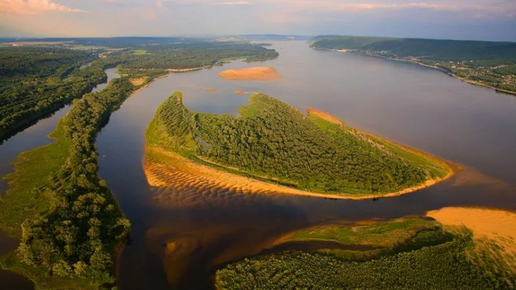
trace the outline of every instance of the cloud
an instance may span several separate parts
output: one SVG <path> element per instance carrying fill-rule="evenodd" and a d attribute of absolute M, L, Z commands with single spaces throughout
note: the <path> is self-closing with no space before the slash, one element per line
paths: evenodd
<path fill-rule="evenodd" d="M 250 5 L 250 2 L 244 1 L 231 1 L 227 2 L 220 2 L 215 4 L 215 5 L 224 6 L 237 6 L 246 5 Z"/>
<path fill-rule="evenodd" d="M 85 11 L 78 9 L 73 8 L 57 3 L 47 0 L 0 0 L 0 13 L 9 13 L 16 14 L 31 15 L 51 12 L 72 13 L 76 13 L 85 12 Z"/>

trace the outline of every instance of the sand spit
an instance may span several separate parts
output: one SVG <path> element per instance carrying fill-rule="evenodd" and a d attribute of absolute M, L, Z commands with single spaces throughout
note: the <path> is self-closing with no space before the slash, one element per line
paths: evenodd
<path fill-rule="evenodd" d="M 217 89 L 213 88 L 209 88 L 208 90 L 207 88 L 207 92 L 217 92 Z"/>
<path fill-rule="evenodd" d="M 240 90 L 236 90 L 235 89 L 234 94 L 243 95 L 247 94 L 251 94 L 251 92 L 244 91 Z"/>
<path fill-rule="evenodd" d="M 312 116 L 316 116 L 332 123 L 340 125 L 343 125 L 343 122 L 337 118 L 329 114 L 319 110 L 309 108 L 309 109 L 306 110 L 308 114 Z"/>
<path fill-rule="evenodd" d="M 427 216 L 435 219 L 439 222 L 445 225 L 458 226 L 464 226 L 472 230 L 475 238 L 479 239 L 485 237 L 492 239 L 498 239 L 504 237 L 514 241 L 516 238 L 516 213 L 502 210 L 478 208 L 452 207 L 447 207 L 442 209 L 428 212 Z M 516 243 L 512 243 L 511 250 L 516 252 Z"/>
<path fill-rule="evenodd" d="M 188 204 L 194 207 L 197 202 L 195 200 L 199 192 L 211 199 L 221 198 L 223 203 L 224 196 L 228 191 L 238 194 L 287 194 L 312 197 L 357 200 L 371 199 L 382 197 L 392 197 L 410 193 L 433 185 L 452 176 L 452 171 L 444 178 L 427 181 L 423 184 L 396 192 L 384 194 L 329 194 L 309 192 L 272 183 L 265 182 L 216 169 L 204 164 L 200 164 L 172 152 L 166 151 L 157 147 L 146 147 L 148 154 L 159 155 L 163 163 L 151 162 L 147 156 L 143 166 L 149 186 L 166 188 L 166 190 L 156 192 L 155 197 L 159 204 L 176 204 L 187 202 L 178 200 L 184 198 L 189 199 Z M 199 199 L 199 205 L 205 202 Z"/>
<path fill-rule="evenodd" d="M 444 225 L 455 227 L 465 227 L 472 231 L 475 244 L 475 248 L 470 252 L 469 258 L 475 263 L 481 265 L 493 265 L 500 271 L 505 272 L 516 273 L 516 213 L 497 209 L 454 207 L 447 207 L 442 209 L 428 212 L 427 216 L 435 219 Z"/>
<path fill-rule="evenodd" d="M 225 79 L 232 80 L 252 80 L 267 81 L 276 80 L 281 78 L 280 74 L 274 68 L 270 67 L 249 67 L 251 68 L 234 69 L 223 71 L 218 74 Z"/>

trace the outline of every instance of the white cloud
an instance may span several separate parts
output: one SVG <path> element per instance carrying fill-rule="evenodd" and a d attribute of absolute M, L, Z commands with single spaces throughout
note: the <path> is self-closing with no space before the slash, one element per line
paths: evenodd
<path fill-rule="evenodd" d="M 45 13 L 50 12 L 73 13 L 85 12 L 85 11 L 78 9 L 73 8 L 57 3 L 47 0 L 0 0 L 0 13 L 20 14 L 29 15 Z"/>

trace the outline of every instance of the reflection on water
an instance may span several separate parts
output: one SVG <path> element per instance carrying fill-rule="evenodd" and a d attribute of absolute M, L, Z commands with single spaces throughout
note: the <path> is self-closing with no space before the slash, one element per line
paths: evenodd
<path fill-rule="evenodd" d="M 280 51 L 280 58 L 258 64 L 273 67 L 283 76 L 281 81 L 273 82 L 224 80 L 216 74 L 222 70 L 258 65 L 238 62 L 212 69 L 172 75 L 157 81 L 124 103 L 123 108 L 115 113 L 98 138 L 100 173 L 116 196 L 124 212 L 133 223 L 133 243 L 124 250 L 118 269 L 121 289 L 208 289 L 213 286 L 212 275 L 216 268 L 228 262 L 259 253 L 271 247 L 275 239 L 294 230 L 329 223 L 390 219 L 411 215 L 424 216 L 426 211 L 449 206 L 483 206 L 516 210 L 516 172 L 512 169 L 516 162 L 514 125 L 516 121 L 516 98 L 460 82 L 440 72 L 414 65 L 351 54 L 313 51 L 304 42 L 276 42 L 274 47 Z M 246 104 L 248 95 L 238 95 L 234 91 L 265 92 L 301 109 L 309 107 L 326 111 L 350 125 L 423 150 L 435 155 L 462 164 L 466 170 L 442 183 L 415 193 L 394 198 L 360 201 L 320 199 L 305 197 L 218 190 L 197 192 L 195 187 L 179 191 L 175 188 L 149 187 L 143 171 L 144 142 L 143 133 L 159 104 L 176 90 L 184 91 L 184 103 L 190 109 L 203 112 L 235 114 L 240 106 Z M 165 194 L 174 195 L 175 207 L 163 206 L 155 196 Z"/>

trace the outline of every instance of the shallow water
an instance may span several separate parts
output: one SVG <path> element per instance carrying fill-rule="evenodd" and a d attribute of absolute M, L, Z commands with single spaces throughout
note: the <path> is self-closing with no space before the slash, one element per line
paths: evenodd
<path fill-rule="evenodd" d="M 410 64 L 352 54 L 311 50 L 305 42 L 273 42 L 280 55 L 278 59 L 252 64 L 237 62 L 207 70 L 173 74 L 157 81 L 125 102 L 122 108 L 113 114 L 109 123 L 98 137 L 100 176 L 105 179 L 133 225 L 132 244 L 124 249 L 118 268 L 120 289 L 208 289 L 213 286 L 212 275 L 217 268 L 229 262 L 257 254 L 271 247 L 275 239 L 288 232 L 314 225 L 388 219 L 411 215 L 424 216 L 426 211 L 447 206 L 480 206 L 516 210 L 516 157 L 515 150 L 516 98 L 461 82 L 438 71 Z M 150 188 L 143 173 L 144 131 L 160 103 L 178 89 L 183 92 L 185 105 L 190 109 L 203 112 L 236 114 L 239 106 L 246 104 L 249 95 L 234 95 L 235 90 L 265 92 L 301 109 L 313 107 L 335 115 L 349 125 L 423 150 L 438 156 L 461 164 L 465 171 L 436 186 L 400 197 L 376 200 L 355 201 L 323 199 L 294 196 L 255 194 L 218 190 L 205 191 L 184 195 L 169 188 Z M 257 65 L 274 67 L 282 76 L 281 80 L 272 82 L 232 81 L 222 79 L 216 74 L 223 70 Z M 175 202 L 162 203 L 154 197 L 173 193 Z"/>
<path fill-rule="evenodd" d="M 73 105 L 67 105 L 57 111 L 49 117 L 41 120 L 32 126 L 10 138 L 0 145 L 0 178 L 13 171 L 12 162 L 16 161 L 16 157 L 23 152 L 29 150 L 51 143 L 52 141 L 48 136 L 55 128 L 59 120 L 66 115 Z M 33 289 L 32 283 L 20 276 L 8 271 L 4 271 L 0 269 L 0 289 L 24 289 Z M 18 243 L 15 240 L 7 238 L 4 233 L 0 231 L 0 255 L 10 251 L 16 248 Z M 91 92 L 97 92 L 103 90 L 107 85 L 109 81 L 120 76 L 116 72 L 116 67 L 105 70 L 108 78 L 107 82 L 97 85 Z M 3 195 L 8 189 L 7 181 L 0 179 L 0 195 Z"/>

